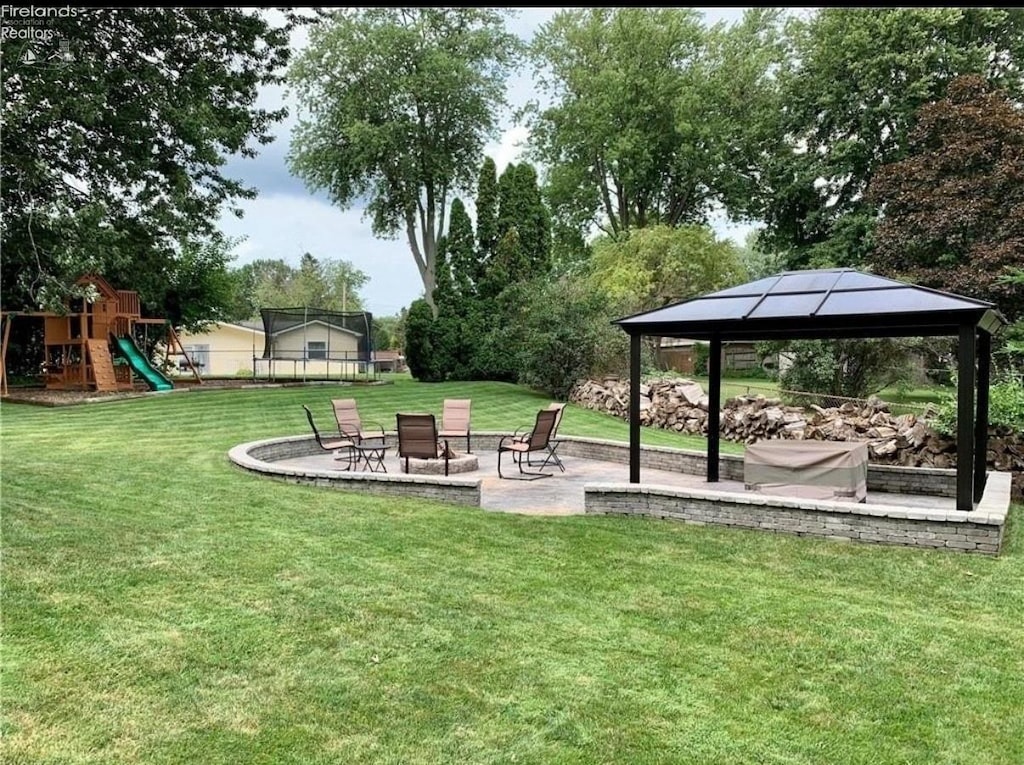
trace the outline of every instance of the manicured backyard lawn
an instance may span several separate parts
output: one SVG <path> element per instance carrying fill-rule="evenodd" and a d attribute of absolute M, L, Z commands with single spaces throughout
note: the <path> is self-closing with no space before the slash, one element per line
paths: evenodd
<path fill-rule="evenodd" d="M 917 388 L 902 388 L 892 387 L 883 389 L 876 394 L 878 398 L 893 405 L 893 411 L 915 411 L 927 404 L 937 404 L 947 395 L 955 395 L 955 389 L 933 385 Z M 722 380 L 722 395 L 723 401 L 730 397 L 749 394 L 770 397 L 777 395 L 779 388 L 779 381 L 757 377 L 746 378 L 742 377 L 728 377 Z M 694 377 L 699 382 L 707 391 L 708 383 L 707 377 Z"/>
<path fill-rule="evenodd" d="M 528 424 L 548 399 L 513 386 L 481 383 L 424 385 L 402 380 L 391 386 L 340 389 L 336 386 L 191 393 L 57 409 L 0 405 L 3 621 L 2 760 L 14 763 L 836 763 L 989 764 L 1024 763 L 1024 507 L 1015 506 L 1005 554 L 999 559 L 832 542 L 635 519 L 513 516 L 414 501 L 386 500 L 273 482 L 243 474 L 228 463 L 225 452 L 239 442 L 307 430 L 299 403 L 308 403 L 327 425 L 331 396 L 356 396 L 363 416 L 393 428 L 395 411 L 439 411 L 443 397 L 472 397 L 475 429 L 509 429 Z M 572 407 L 563 419 L 564 432 L 626 440 L 626 424 Z M 644 432 L 647 443 L 681 444 L 672 433 Z"/>

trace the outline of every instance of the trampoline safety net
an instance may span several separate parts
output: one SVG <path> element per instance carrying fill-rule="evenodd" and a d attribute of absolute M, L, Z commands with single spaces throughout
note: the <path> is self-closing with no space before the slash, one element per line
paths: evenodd
<path fill-rule="evenodd" d="M 260 309 L 265 333 L 264 359 L 277 360 L 304 360 L 353 361 L 370 362 L 372 353 L 372 314 L 368 312 L 343 312 L 303 307 Z"/>

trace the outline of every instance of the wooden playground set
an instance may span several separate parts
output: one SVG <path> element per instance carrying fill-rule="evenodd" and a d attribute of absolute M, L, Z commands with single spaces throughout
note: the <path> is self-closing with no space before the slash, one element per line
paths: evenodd
<path fill-rule="evenodd" d="M 136 327 L 160 326 L 166 334 L 163 343 L 166 358 L 173 352 L 179 352 L 198 383 L 203 381 L 169 321 L 162 318 L 142 318 L 138 292 L 126 290 L 115 290 L 102 276 L 86 275 L 77 280 L 76 286 L 94 287 L 97 297 L 90 302 L 81 297 L 70 301 L 65 312 L 15 311 L 0 312 L 0 319 L 3 323 L 2 348 L 0 352 L 0 395 L 8 395 L 7 355 L 11 324 L 15 318 L 28 317 L 41 318 L 44 323 L 44 354 L 42 367 L 46 388 L 50 390 L 94 390 L 100 392 L 131 391 L 139 381 L 152 390 L 171 390 L 175 386 L 140 350 L 134 339 Z"/>

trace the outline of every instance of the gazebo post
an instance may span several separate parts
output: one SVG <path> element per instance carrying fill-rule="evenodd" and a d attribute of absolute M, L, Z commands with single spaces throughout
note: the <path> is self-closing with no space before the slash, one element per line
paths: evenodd
<path fill-rule="evenodd" d="M 710 347 L 708 363 L 709 388 L 708 399 L 707 483 L 719 482 L 720 432 L 720 410 L 722 363 L 721 355 L 722 351 L 722 344 L 720 336 L 714 334 L 710 340 Z"/>
<path fill-rule="evenodd" d="M 640 483 L 640 396 L 641 374 L 641 334 L 630 334 L 630 395 L 629 418 L 629 434 L 630 442 L 629 463 L 630 483 Z"/>
<path fill-rule="evenodd" d="M 974 442 L 975 438 L 974 417 L 974 400 L 976 353 L 975 335 L 976 331 L 974 324 L 961 324 L 959 330 L 958 363 L 957 449 L 956 506 L 957 511 L 973 511 L 974 492 L 973 481 L 975 468 L 974 463 Z"/>
<path fill-rule="evenodd" d="M 991 335 L 983 330 L 978 333 L 977 354 L 977 370 L 978 368 L 976 414 L 974 432 L 974 502 L 980 501 L 985 488 L 987 477 L 987 456 L 991 346 Z"/>

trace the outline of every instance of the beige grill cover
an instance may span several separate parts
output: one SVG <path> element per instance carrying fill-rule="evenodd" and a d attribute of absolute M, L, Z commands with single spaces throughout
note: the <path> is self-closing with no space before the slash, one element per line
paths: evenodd
<path fill-rule="evenodd" d="M 760 441 L 745 448 L 744 481 L 748 489 L 799 496 L 826 498 L 830 496 L 854 499 L 859 502 L 865 501 L 868 456 L 867 443 L 808 441 L 779 441 Z M 831 487 L 831 492 L 822 491 L 820 487 Z M 807 491 L 807 487 L 815 487 L 818 491 Z"/>

